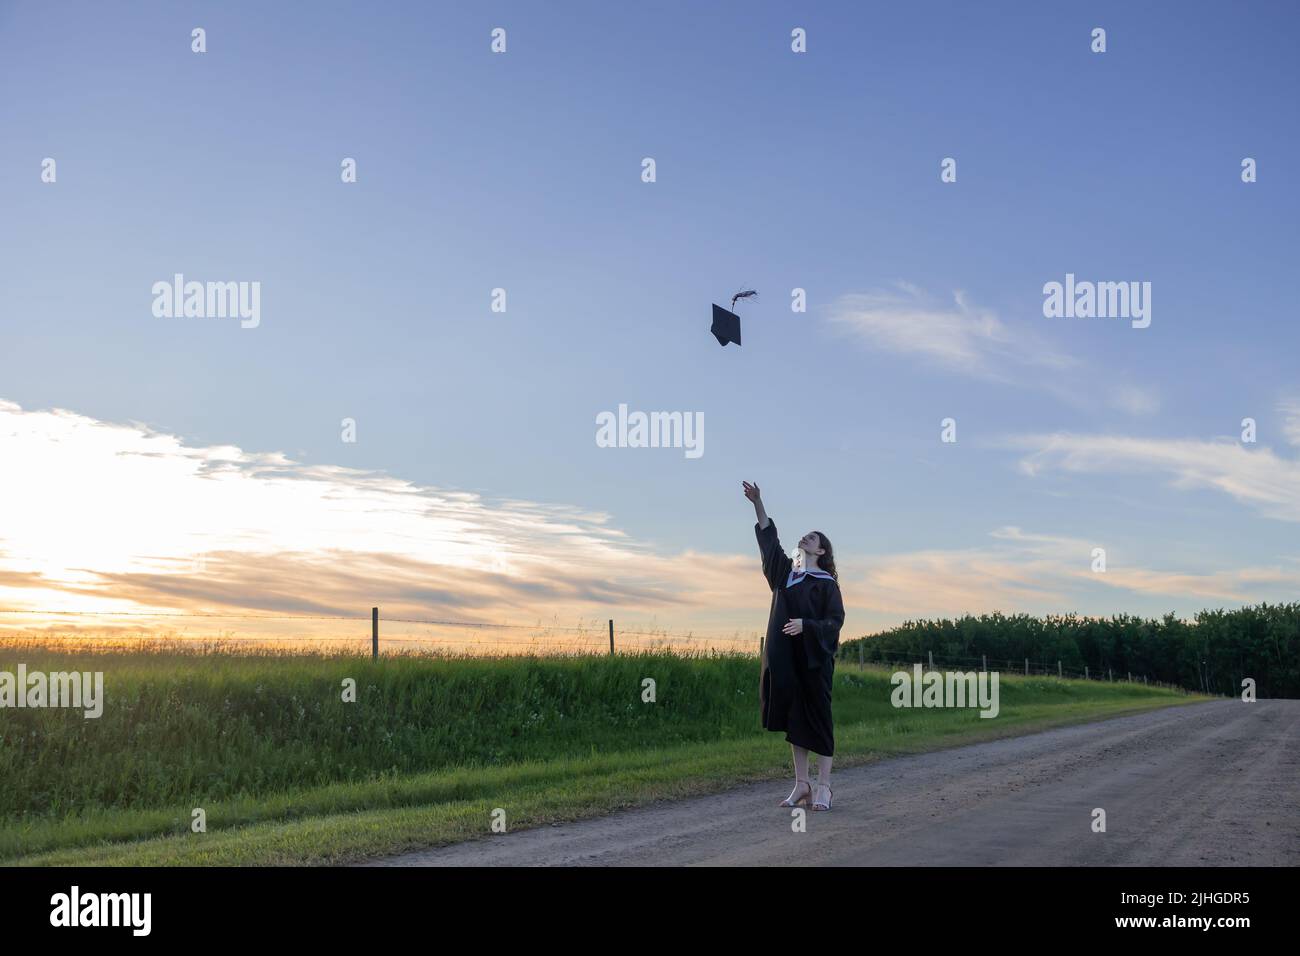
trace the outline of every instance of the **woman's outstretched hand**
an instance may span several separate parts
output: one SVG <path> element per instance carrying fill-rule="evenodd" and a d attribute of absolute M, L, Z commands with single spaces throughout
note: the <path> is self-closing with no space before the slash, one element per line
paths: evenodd
<path fill-rule="evenodd" d="M 803 628 L 802 619 L 790 619 L 782 628 L 783 633 L 790 636 L 796 636 L 801 635 Z"/>
<path fill-rule="evenodd" d="M 767 515 L 761 497 L 761 492 L 757 485 L 742 480 L 742 484 L 746 498 L 752 502 L 755 509 L 756 517 L 760 528 L 768 528 L 770 521 Z"/>

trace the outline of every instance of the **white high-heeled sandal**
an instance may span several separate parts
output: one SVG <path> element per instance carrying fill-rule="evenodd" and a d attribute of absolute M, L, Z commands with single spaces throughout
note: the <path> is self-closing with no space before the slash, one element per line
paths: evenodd
<path fill-rule="evenodd" d="M 794 807 L 802 804 L 806 804 L 812 799 L 813 791 L 810 781 L 797 779 L 796 784 L 795 791 L 792 791 L 792 795 L 783 800 L 779 805 L 781 807 Z M 792 800 L 794 792 L 798 792 L 799 784 L 805 784 L 808 788 L 806 793 L 796 799 Z"/>
<path fill-rule="evenodd" d="M 819 783 L 817 789 L 819 792 L 822 788 L 828 790 L 828 798 L 825 802 L 817 800 L 812 803 L 812 810 L 817 811 L 829 811 L 831 808 L 831 800 L 833 797 L 833 789 L 828 785 L 824 785 Z"/>

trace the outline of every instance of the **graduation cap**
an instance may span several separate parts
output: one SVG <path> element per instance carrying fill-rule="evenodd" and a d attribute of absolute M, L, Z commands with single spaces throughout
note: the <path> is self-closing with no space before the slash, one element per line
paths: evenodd
<path fill-rule="evenodd" d="M 714 304 L 711 332 L 724 348 L 730 341 L 741 346 L 740 317 L 734 312 Z M 740 291 L 730 301 L 733 310 L 737 300 L 757 296 L 756 290 Z"/>

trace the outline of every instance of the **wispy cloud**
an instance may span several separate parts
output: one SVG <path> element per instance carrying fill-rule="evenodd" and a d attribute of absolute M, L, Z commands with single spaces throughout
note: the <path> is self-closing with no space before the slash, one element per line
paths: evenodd
<path fill-rule="evenodd" d="M 139 425 L 116 425 L 64 411 L 28 411 L 0 401 L 0 453 L 23 466 L 0 471 L 0 609 L 107 610 L 150 613 L 249 613 L 356 617 L 379 604 L 386 618 L 447 619 L 485 623 L 618 619 L 622 628 L 645 622 L 672 630 L 752 635 L 762 629 L 769 598 L 752 541 L 739 554 L 665 553 L 618 530 L 607 515 L 573 506 L 484 497 L 345 468 L 298 463 L 280 454 L 256 454 L 229 446 L 196 446 Z M 1300 561 L 1237 569 L 1160 569 L 1116 553 L 1106 574 L 1090 573 L 1091 542 L 1002 526 L 972 547 L 839 557 L 851 634 L 860 634 L 910 618 L 995 610 L 1110 614 L 1121 605 L 1113 594 L 1168 597 L 1187 613 L 1209 603 L 1271 600 L 1300 588 Z M 1116 461 L 1152 462 L 1152 448 L 1140 445 L 1097 445 L 1059 436 L 1036 447 L 1027 461 L 1034 467 L 1113 467 Z M 1248 456 L 1281 471 L 1264 474 L 1250 493 L 1281 509 L 1286 488 L 1296 509 L 1294 467 L 1261 450 Z M 1185 468 L 1238 459 L 1215 443 L 1191 443 L 1192 450 L 1172 448 L 1153 460 Z"/>
<path fill-rule="evenodd" d="M 1300 447 L 1300 397 L 1287 397 L 1279 402 L 1278 411 L 1282 420 L 1282 429 L 1285 440 L 1292 446 Z"/>
<path fill-rule="evenodd" d="M 613 528 L 607 515 L 572 506 L 482 497 L 347 468 L 297 463 L 278 453 L 256 454 L 230 446 L 196 447 L 143 426 L 110 424 L 65 411 L 26 411 L 11 403 L 0 403 L 0 442 L 5 460 L 23 465 L 0 470 L 0 546 L 0 605 L 19 608 L 223 612 L 231 609 L 300 614 L 356 614 L 383 603 L 386 615 L 491 622 L 589 615 L 683 613 L 717 601 L 736 608 L 752 603 L 760 583 L 740 575 L 734 558 L 693 554 L 665 555 Z"/>
<path fill-rule="evenodd" d="M 1232 439 L 1168 439 L 1065 433 L 1053 433 L 1010 438 L 1008 446 L 1030 450 L 1020 463 L 1021 471 L 1034 476 L 1053 470 L 1082 473 L 1123 473 L 1144 472 L 1164 475 L 1172 487 L 1183 490 L 1208 489 L 1219 491 L 1273 519 L 1300 522 L 1300 461 L 1280 457 L 1269 448 L 1248 446 Z"/>
<path fill-rule="evenodd" d="M 864 561 L 866 572 L 845 583 L 846 594 L 853 593 L 855 606 L 888 619 L 937 617 L 996 611 L 1061 612 L 1072 610 L 1109 615 L 1124 607 L 1123 601 L 1116 601 L 1114 591 L 1126 594 L 1136 601 L 1153 598 L 1176 603 L 1188 614 L 1206 606 L 1282 599 L 1300 587 L 1300 561 L 1289 559 L 1274 565 L 1234 569 L 1172 570 L 1143 566 L 1124 552 L 1112 552 L 1105 572 L 1092 571 L 1092 551 L 1100 542 L 1064 536 L 1027 532 L 1013 525 L 991 530 L 988 543 L 960 550 L 928 550 L 877 557 Z"/>
<path fill-rule="evenodd" d="M 1087 369 L 1081 360 L 1058 348 L 1026 321 L 1010 326 L 993 310 L 976 306 L 963 291 L 954 292 L 949 300 L 937 299 L 912 284 L 900 282 L 893 289 L 842 295 L 828 309 L 827 320 L 832 329 L 852 337 L 868 349 L 913 356 L 937 368 L 996 383 L 1025 386 L 1049 393 L 1066 403 L 1079 404 L 1081 395 L 1105 394 L 1111 407 L 1137 417 L 1157 412 L 1162 402 L 1155 387 L 1115 380 L 1115 376 Z"/>
<path fill-rule="evenodd" d="M 852 335 L 869 347 L 902 354 L 913 354 L 942 367 L 998 381 L 1008 380 L 1012 366 L 1032 366 L 1059 369 L 1075 366 L 1077 361 L 1046 346 L 1038 337 L 1023 330 L 1009 328 L 993 311 L 974 306 L 962 291 L 955 292 L 949 302 L 934 299 L 912 284 L 899 283 L 894 290 L 843 295 L 832 304 L 828 319 L 832 326 Z"/>
<path fill-rule="evenodd" d="M 1135 416 L 1153 415 L 1160 410 L 1161 402 L 1157 390 L 1151 386 L 1119 385 L 1109 390 L 1109 398 L 1111 406 Z"/>

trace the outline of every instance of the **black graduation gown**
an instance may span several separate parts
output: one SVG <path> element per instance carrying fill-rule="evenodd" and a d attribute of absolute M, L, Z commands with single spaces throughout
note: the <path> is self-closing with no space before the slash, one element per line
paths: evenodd
<path fill-rule="evenodd" d="M 786 741 L 824 756 L 834 755 L 834 744 L 831 700 L 834 666 L 844 614 L 842 597 L 836 581 L 807 575 L 787 588 L 793 562 L 780 545 L 775 524 L 770 522 L 766 528 L 755 527 L 764 573 L 773 594 L 763 651 L 760 690 L 762 726 L 769 731 L 786 731 Z M 802 618 L 802 634 L 791 638 L 781 630 L 791 618 Z"/>

